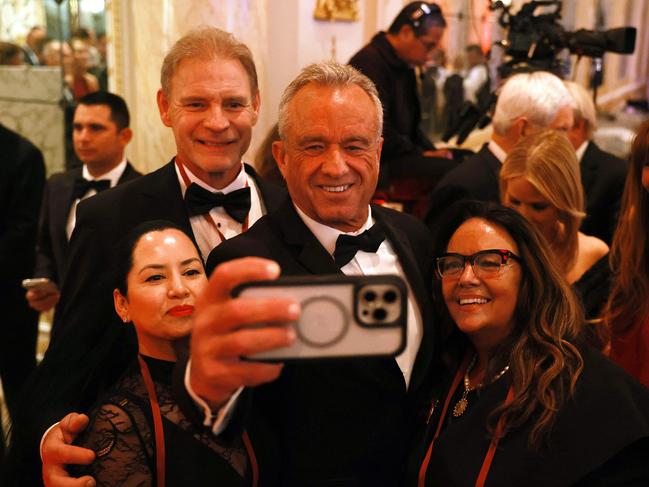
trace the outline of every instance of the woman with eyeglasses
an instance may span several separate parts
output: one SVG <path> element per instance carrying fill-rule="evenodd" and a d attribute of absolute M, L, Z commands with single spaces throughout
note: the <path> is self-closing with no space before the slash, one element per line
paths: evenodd
<path fill-rule="evenodd" d="M 550 246 L 554 261 L 581 298 L 587 320 L 600 325 L 603 309 L 607 300 L 610 286 L 610 269 L 608 263 L 608 247 L 605 242 L 595 237 L 584 234 L 578 230 L 584 217 L 584 197 L 578 161 L 574 150 L 568 139 L 563 133 L 552 130 L 544 130 L 525 137 L 508 155 L 502 166 L 500 174 L 500 190 L 502 203 L 522 214 L 540 233 Z M 587 329 L 599 346 L 603 347 L 607 339 L 601 327 Z"/>
<path fill-rule="evenodd" d="M 615 232 L 612 247 L 612 266 L 615 275 L 606 315 L 606 319 L 612 334 L 611 345 L 611 358 L 649 388 L 649 196 L 649 119 L 640 126 L 631 152 L 618 226 Z"/>
<path fill-rule="evenodd" d="M 647 485 L 649 474 L 649 391 L 591 348 L 578 343 L 583 320 L 581 306 L 562 275 L 549 248 L 521 215 L 510 209 L 489 203 L 465 202 L 452 207 L 435 240 L 437 278 L 433 287 L 443 337 L 439 362 L 430 375 L 429 393 L 420 407 L 422 425 L 409 465 L 409 486 L 585 486 Z"/>

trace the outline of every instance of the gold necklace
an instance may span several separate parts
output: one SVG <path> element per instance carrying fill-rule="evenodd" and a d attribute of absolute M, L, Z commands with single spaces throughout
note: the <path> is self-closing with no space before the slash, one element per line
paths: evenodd
<path fill-rule="evenodd" d="M 453 409 L 453 417 L 460 417 L 466 410 L 468 406 L 467 396 L 470 391 L 483 387 L 482 383 L 478 384 L 474 387 L 470 387 L 469 375 L 477 360 L 477 354 L 475 354 L 466 370 L 463 382 L 464 390 L 460 399 L 455 405 Z M 494 382 L 504 375 L 509 370 L 509 365 L 507 365 L 491 380 L 490 384 Z"/>

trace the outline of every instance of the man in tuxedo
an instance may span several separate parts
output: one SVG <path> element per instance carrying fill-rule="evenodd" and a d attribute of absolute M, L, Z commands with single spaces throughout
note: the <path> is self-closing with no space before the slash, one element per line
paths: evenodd
<path fill-rule="evenodd" d="M 429 61 L 444 32 L 446 22 L 439 6 L 434 3 L 417 1 L 409 3 L 399 12 L 386 32 L 378 32 L 371 41 L 350 59 L 349 64 L 358 69 L 375 83 L 384 109 L 383 147 L 381 159 L 381 170 L 379 186 L 386 187 L 391 178 L 403 176 L 414 177 L 423 176 L 435 181 L 456 164 L 446 157 L 448 151 L 436 151 L 433 145 L 421 129 L 421 110 L 414 67 L 422 66 Z"/>
<path fill-rule="evenodd" d="M 80 99 L 73 118 L 73 145 L 78 158 L 83 162 L 83 166 L 50 177 L 45 188 L 41 210 L 34 276 L 40 278 L 48 278 L 56 287 L 44 289 L 32 289 L 27 292 L 26 297 L 31 307 L 40 312 L 46 311 L 55 306 L 59 298 L 58 285 L 64 280 L 67 263 L 68 242 L 75 226 L 76 210 L 79 202 L 117 185 L 141 176 L 125 158 L 124 151 L 132 136 L 129 112 L 125 101 L 118 95 L 106 92 L 94 92 Z"/>
<path fill-rule="evenodd" d="M 453 202 L 465 199 L 499 202 L 499 174 L 502 163 L 510 151 L 524 136 L 544 128 L 551 128 L 566 131 L 573 126 L 573 101 L 567 89 L 558 77 L 548 72 L 518 73 L 508 79 L 501 89 L 496 106 L 492 122 L 493 134 L 489 143 L 484 145 L 479 152 L 465 160 L 442 179 L 432 192 L 426 222 L 433 232 L 441 215 Z"/>
<path fill-rule="evenodd" d="M 22 280 L 32 275 L 34 263 L 34 247 L 37 233 L 38 213 L 45 181 L 45 167 L 41 151 L 29 141 L 0 124 L 0 308 L 4 311 L 0 323 L 0 374 L 6 402 L 11 418 L 16 411 L 19 393 L 27 378 L 36 365 L 36 347 L 38 314 L 29 308 L 24 299 L 24 291 L 20 284 Z"/>
<path fill-rule="evenodd" d="M 246 230 L 268 211 L 275 209 L 285 197 L 284 191 L 259 179 L 253 169 L 241 160 L 249 146 L 253 127 L 257 121 L 260 99 L 256 69 L 250 50 L 230 34 L 215 28 L 206 27 L 191 31 L 175 43 L 165 58 L 161 72 L 161 87 L 157 94 L 157 102 L 162 122 L 172 129 L 177 149 L 176 157 L 161 168 L 136 180 L 102 193 L 79 205 L 75 230 L 71 239 L 68 257 L 70 265 L 63 284 L 57 319 L 59 323 L 44 362 L 63 366 L 66 360 L 79 361 L 79 357 L 60 357 L 61 343 L 70 335 L 88 344 L 87 349 L 77 351 L 82 356 L 108 334 L 125 334 L 125 328 L 114 311 L 112 293 L 117 284 L 110 270 L 114 267 L 113 250 L 122 236 L 144 221 L 162 219 L 176 223 L 193 238 L 205 260 L 214 247 Z M 80 460 L 63 445 L 46 441 L 43 448 L 44 478 L 54 486 L 59 480 L 66 484 L 59 462 Z M 116 379 L 121 371 L 99 371 L 106 376 L 92 378 L 98 387 Z M 69 405 L 67 411 L 58 411 L 59 417 L 71 410 L 83 410 L 91 404 Z M 63 438 L 60 429 L 56 427 L 47 439 Z M 113 340 L 122 347 L 114 353 L 121 354 L 128 340 Z M 134 356 L 125 353 L 125 364 Z M 89 393 L 88 402 L 94 400 Z"/>
<path fill-rule="evenodd" d="M 586 199 L 586 217 L 582 223 L 581 230 L 585 234 L 595 236 L 603 240 L 610 246 L 620 207 L 620 202 L 624 187 L 627 169 L 626 162 L 612 154 L 600 149 L 592 139 L 597 126 L 597 118 L 595 105 L 587 90 L 577 83 L 566 81 L 566 85 L 575 102 L 574 114 L 574 124 L 567 134 L 576 151 L 580 164 L 581 179 Z"/>
<path fill-rule="evenodd" d="M 39 56 L 43 46 L 43 42 L 45 41 L 47 34 L 44 28 L 40 26 L 34 26 L 29 31 L 27 35 L 25 44 L 22 48 L 25 64 L 37 66 L 42 64 Z"/>
<path fill-rule="evenodd" d="M 208 271 L 221 262 L 246 256 L 262 257 L 278 263 L 283 275 L 345 274 L 350 275 L 398 274 L 409 283 L 407 349 L 395 358 L 357 358 L 275 365 L 243 361 L 239 357 L 288 344 L 296 337 L 285 327 L 244 328 L 250 322 L 275 322 L 297 314 L 285 300 L 256 302 L 226 298 L 232 285 L 242 279 L 241 268 L 249 279 L 278 275 L 269 261 L 229 262 L 215 269 L 207 300 L 197 312 L 185 385 L 192 399 L 183 402 L 190 415 L 217 431 L 236 427 L 238 412 L 249 409 L 250 413 L 244 422 L 255 450 L 261 483 L 281 485 L 398 485 L 404 460 L 405 442 L 414 413 L 413 400 L 419 393 L 432 356 L 433 336 L 430 294 L 432 248 L 426 228 L 414 217 L 369 204 L 377 183 L 381 148 L 382 109 L 375 87 L 369 79 L 351 67 L 331 63 L 307 66 L 285 91 L 279 107 L 279 141 L 273 144 L 273 153 L 286 182 L 291 199 L 259 221 L 250 231 L 214 249 L 208 260 Z M 345 239 L 357 245 L 345 253 Z M 192 401 L 199 405 L 200 414 L 191 411 Z"/>

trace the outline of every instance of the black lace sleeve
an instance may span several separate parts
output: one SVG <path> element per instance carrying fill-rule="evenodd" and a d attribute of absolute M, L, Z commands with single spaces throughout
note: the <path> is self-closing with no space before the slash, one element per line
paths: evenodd
<path fill-rule="evenodd" d="M 145 487 L 154 485 L 154 477 L 152 471 L 152 437 L 144 416 L 140 417 L 138 413 L 133 411 L 132 403 L 125 408 L 126 402 L 119 404 L 104 404 L 92 411 L 90 425 L 76 443 L 80 446 L 92 449 L 97 455 L 95 461 L 90 465 L 76 471 L 75 474 L 92 475 L 96 480 L 98 486 L 132 486 Z"/>

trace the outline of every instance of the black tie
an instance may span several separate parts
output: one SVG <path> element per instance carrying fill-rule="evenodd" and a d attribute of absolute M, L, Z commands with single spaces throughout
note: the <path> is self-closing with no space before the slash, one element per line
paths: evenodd
<path fill-rule="evenodd" d="M 83 178 L 77 178 L 74 183 L 73 194 L 72 192 L 73 199 L 80 199 L 85 196 L 87 192 L 93 189 L 98 192 L 98 193 L 107 189 L 110 187 L 110 180 L 105 179 L 97 180 L 87 180 Z"/>
<path fill-rule="evenodd" d="M 185 193 L 185 199 L 190 216 L 207 214 L 212 208 L 221 207 L 228 213 L 228 215 L 238 222 L 243 223 L 250 209 L 251 200 L 249 187 L 243 188 L 226 194 L 220 193 L 213 193 L 194 183 L 190 184 Z"/>
<path fill-rule="evenodd" d="M 351 261 L 357 252 L 360 250 L 371 253 L 375 253 L 381 244 L 385 239 L 385 235 L 383 229 L 379 224 L 375 224 L 371 228 L 356 236 L 352 236 L 343 234 L 339 235 L 334 253 L 334 259 L 337 265 L 341 268 Z"/>

